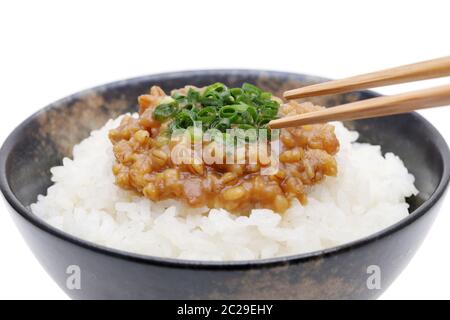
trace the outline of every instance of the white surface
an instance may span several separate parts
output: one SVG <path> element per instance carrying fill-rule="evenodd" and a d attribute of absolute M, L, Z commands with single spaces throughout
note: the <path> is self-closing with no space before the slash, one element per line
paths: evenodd
<path fill-rule="evenodd" d="M 308 73 L 337 78 L 450 54 L 450 43 L 447 39 L 450 22 L 448 15 L 450 4 L 446 1 L 379 1 L 375 3 L 362 1 L 314 1 L 307 4 L 291 1 L 170 1 L 130 1 L 28 1 L 0 2 L 0 98 L 2 114 L 0 118 L 0 141 L 2 142 L 13 128 L 34 111 L 59 98 L 84 88 L 124 78 L 164 71 L 206 68 L 260 68 Z M 447 247 L 450 237 L 448 232 L 450 200 L 447 199 L 427 239 L 408 267 L 382 297 L 386 299 L 417 298 L 450 298 L 449 285 L 450 254 Z M 68 299 L 45 273 L 26 246 L 2 204 L 0 204 L 0 298 L 51 299 Z M 440 131 L 450 142 L 449 107 L 422 112 Z M 449 78 L 378 89 L 387 94 L 449 82 Z"/>

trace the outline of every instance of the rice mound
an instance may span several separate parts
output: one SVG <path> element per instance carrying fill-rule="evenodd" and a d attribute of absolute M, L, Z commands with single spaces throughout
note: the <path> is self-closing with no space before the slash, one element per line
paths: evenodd
<path fill-rule="evenodd" d="M 304 207 L 297 201 L 293 201 L 290 209 L 282 215 L 266 209 L 254 209 L 249 216 L 238 216 L 221 209 L 189 208 L 173 200 L 153 202 L 116 186 L 112 168 L 114 157 L 108 135 L 109 130 L 119 125 L 121 117 L 109 121 L 101 129 L 93 131 L 90 136 L 73 148 L 73 159 L 63 158 L 63 165 L 51 168 L 53 185 L 47 189 L 47 196 L 39 195 L 36 203 L 31 205 L 32 212 L 53 226 L 80 238 L 113 248 L 147 255 L 195 260 L 247 260 L 290 255 L 323 249 L 349 242 L 376 232 L 408 216 L 408 205 L 404 198 L 419 193 L 414 184 L 414 178 L 407 170 L 400 159 L 392 153 L 382 155 L 380 146 L 356 143 L 359 133 L 347 130 L 341 123 L 333 123 L 341 146 L 336 158 L 338 165 L 338 177 L 328 177 L 321 183 L 314 186 L 308 196 L 308 204 Z"/>

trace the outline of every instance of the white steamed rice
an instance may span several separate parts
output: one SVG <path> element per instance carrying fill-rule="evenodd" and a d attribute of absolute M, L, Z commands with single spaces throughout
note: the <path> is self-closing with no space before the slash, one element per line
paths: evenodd
<path fill-rule="evenodd" d="M 379 146 L 355 143 L 358 133 L 347 130 L 341 123 L 334 123 L 341 147 L 336 157 L 338 164 L 338 174 L 337 178 L 329 177 L 314 187 L 308 197 L 308 203 L 305 207 L 295 201 L 283 216 L 266 209 L 254 209 L 249 216 L 238 216 L 221 209 L 189 209 L 175 201 L 154 202 L 124 190 L 115 185 L 112 169 L 114 157 L 108 135 L 110 129 L 118 126 L 120 119 L 111 120 L 102 128 L 92 132 L 91 136 L 73 148 L 73 160 L 65 158 L 62 165 L 51 169 L 53 185 L 48 189 L 46 196 L 39 195 L 37 203 L 31 205 L 32 212 L 52 225 L 75 236 L 106 246 L 147 255 L 185 259 L 216 260 L 241 260 L 265 258 L 308 252 L 342 244 L 371 234 L 393 224 L 408 215 L 408 205 L 404 198 L 419 193 L 414 185 L 414 178 L 395 154 L 388 153 L 383 157 Z"/>

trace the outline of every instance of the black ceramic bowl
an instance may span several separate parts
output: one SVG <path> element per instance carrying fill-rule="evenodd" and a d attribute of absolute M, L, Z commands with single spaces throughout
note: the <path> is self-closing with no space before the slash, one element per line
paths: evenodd
<path fill-rule="evenodd" d="M 1 149 L 0 164 L 0 186 L 15 222 L 38 260 L 64 291 L 72 298 L 102 298 L 189 299 L 222 298 L 230 299 L 253 298 L 271 299 L 324 298 L 376 298 L 388 287 L 410 260 L 426 235 L 437 213 L 449 180 L 449 150 L 443 138 L 432 125 L 416 113 L 351 122 L 346 125 L 359 131 L 363 141 L 381 145 L 384 152 L 393 151 L 402 158 L 406 166 L 415 177 L 419 195 L 410 199 L 410 215 L 395 225 L 363 239 L 326 250 L 305 254 L 255 261 L 221 262 L 188 261 L 138 255 L 107 248 L 73 237 L 46 224 L 30 212 L 29 205 L 51 185 L 49 168 L 60 164 L 63 157 L 71 155 L 72 146 L 88 136 L 90 131 L 103 125 L 106 120 L 128 111 L 136 111 L 136 98 L 152 85 L 157 84 L 167 91 L 188 84 L 202 86 L 219 81 L 232 86 L 241 85 L 245 80 L 279 95 L 285 90 L 326 80 L 313 76 L 276 72 L 237 70 L 219 70 L 215 71 L 197 71 L 161 74 L 117 82 L 81 92 L 56 102 L 33 115 L 12 132 Z M 376 93 L 367 91 L 316 98 L 314 102 L 326 106 L 375 97 Z M 66 286 L 71 264 L 81 268 L 81 289 L 71 289 Z M 370 285 L 374 264 L 381 272 L 381 290 Z"/>

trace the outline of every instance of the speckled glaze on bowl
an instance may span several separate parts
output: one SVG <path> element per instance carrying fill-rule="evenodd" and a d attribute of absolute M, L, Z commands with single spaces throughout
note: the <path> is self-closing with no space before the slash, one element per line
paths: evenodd
<path fill-rule="evenodd" d="M 376 298 L 388 287 L 410 260 L 423 240 L 437 213 L 449 180 L 449 150 L 444 140 L 434 127 L 416 113 L 351 122 L 345 125 L 360 132 L 362 141 L 382 145 L 384 152 L 393 151 L 403 159 L 407 167 L 415 176 L 419 195 L 410 199 L 411 213 L 406 219 L 378 233 L 357 241 L 326 250 L 305 254 L 256 261 L 222 262 L 187 261 L 139 255 L 107 248 L 79 239 L 53 228 L 31 214 L 28 206 L 51 185 L 49 168 L 60 164 L 63 156 L 70 156 L 73 145 L 87 137 L 90 131 L 103 125 L 106 120 L 125 112 L 137 110 L 136 98 L 154 84 L 158 84 L 166 91 L 189 84 L 201 86 L 220 81 L 232 86 L 238 86 L 247 81 L 280 95 L 284 90 L 319 82 L 326 79 L 306 75 L 278 72 L 243 70 L 211 70 L 179 72 L 147 76 L 108 84 L 78 93 L 56 102 L 34 114 L 13 131 L 4 144 L 0 153 L 0 186 L 15 222 L 36 257 L 61 288 L 72 298 L 103 299 L 203 299 L 207 298 L 244 299 L 353 299 Z M 314 98 L 313 102 L 327 106 L 374 97 L 376 93 L 369 91 Z M 70 290 L 66 285 L 67 267 L 75 264 L 81 268 L 81 289 Z M 368 289 L 367 282 L 373 264 L 381 269 L 381 289 Z"/>

